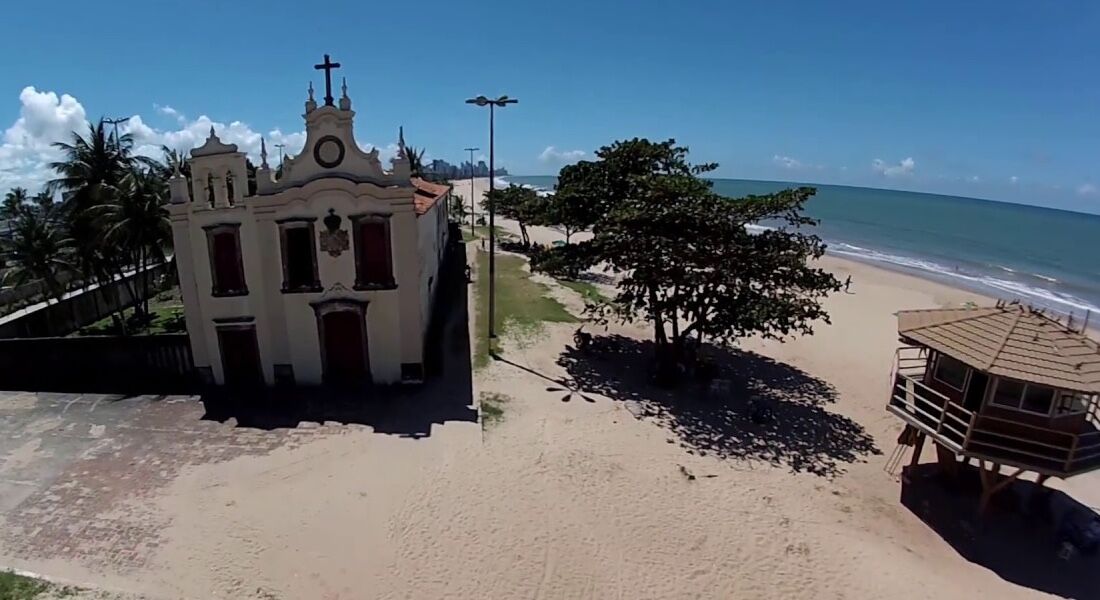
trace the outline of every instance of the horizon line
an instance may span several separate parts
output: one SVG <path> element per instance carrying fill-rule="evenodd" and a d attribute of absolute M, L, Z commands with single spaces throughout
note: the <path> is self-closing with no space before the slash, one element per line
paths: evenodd
<path fill-rule="evenodd" d="M 765 183 L 790 184 L 813 187 L 836 187 L 873 190 L 953 198 L 1000 204 L 1007 204 L 1020 207 L 1061 212 L 1084 215 L 1092 217 L 1100 217 L 1100 207 L 1097 212 L 1088 212 L 1080 210 L 1023 203 L 1018 201 L 957 195 L 934 192 L 917 191 L 883 187 L 876 187 L 847 184 L 822 183 L 788 180 L 754 179 L 735 177 L 703 177 L 704 179 L 713 180 L 745 181 Z M 558 177 L 558 175 L 524 175 L 510 174 L 499 177 Z"/>

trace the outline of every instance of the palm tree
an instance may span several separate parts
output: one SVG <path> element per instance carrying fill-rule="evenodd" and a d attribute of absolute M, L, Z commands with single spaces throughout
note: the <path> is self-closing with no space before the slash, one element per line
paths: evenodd
<path fill-rule="evenodd" d="M 133 138 L 128 133 L 117 137 L 109 135 L 101 118 L 97 124 L 89 123 L 86 137 L 74 131 L 70 142 L 58 142 L 53 145 L 63 153 L 63 159 L 50 164 L 59 176 L 48 182 L 45 189 L 49 193 L 61 192 L 63 217 L 65 222 L 72 252 L 72 260 L 86 287 L 93 279 L 103 285 L 110 283 L 125 270 L 127 257 L 111 248 L 102 246 L 102 237 L 91 208 L 114 200 L 119 192 L 119 187 L 125 176 L 139 164 L 143 164 L 148 161 L 132 155 Z"/>
<path fill-rule="evenodd" d="M 13 220 L 27 207 L 28 193 L 26 189 L 21 187 L 14 187 L 5 195 L 2 206 L 0 206 L 0 219 Z"/>
<path fill-rule="evenodd" d="M 185 153 L 172 148 L 166 145 L 162 145 L 161 150 L 163 157 L 160 161 L 156 161 L 154 165 L 151 165 L 157 177 L 166 180 L 173 176 L 177 170 L 190 180 L 190 167 L 186 159 Z"/>
<path fill-rule="evenodd" d="M 125 175 L 136 163 L 131 153 L 133 142 L 131 134 L 125 134 L 116 138 L 108 134 L 102 119 L 96 124 L 89 124 L 87 138 L 74 131 L 72 135 L 72 142 L 57 142 L 52 145 L 64 154 L 65 159 L 49 164 L 60 176 L 47 183 L 46 190 L 50 192 L 62 191 L 64 202 L 77 205 L 81 208 L 98 203 L 105 189 L 117 186 Z"/>
<path fill-rule="evenodd" d="M 129 255 L 127 262 L 138 268 L 143 301 L 138 307 L 140 314 L 148 317 L 149 289 L 150 282 L 147 268 L 150 262 L 159 262 L 165 260 L 165 250 L 170 243 L 171 233 L 167 211 L 164 207 L 167 197 L 167 184 L 152 169 L 142 170 L 135 169 L 126 175 L 121 182 L 116 194 L 102 204 L 89 208 L 88 212 L 100 234 L 100 246 L 104 248 L 116 248 Z"/>
<path fill-rule="evenodd" d="M 422 161 L 425 149 L 421 148 L 418 152 L 414 147 L 406 145 L 404 149 L 406 157 L 409 161 L 410 171 L 413 176 L 420 176 L 422 172 L 423 166 Z"/>
<path fill-rule="evenodd" d="M 7 258 L 8 269 L 0 280 L 0 284 L 16 286 L 38 281 L 43 283 L 49 297 L 60 300 L 66 290 L 60 280 L 63 274 L 71 271 L 68 244 L 63 230 L 57 226 L 52 210 L 43 213 L 38 211 L 24 210 L 12 221 L 9 239 L 0 240 L 0 247 Z"/>
<path fill-rule="evenodd" d="M 35 209 L 41 213 L 47 213 L 52 216 L 56 216 L 56 206 L 53 194 L 46 191 L 42 191 L 32 197 L 32 203 Z"/>

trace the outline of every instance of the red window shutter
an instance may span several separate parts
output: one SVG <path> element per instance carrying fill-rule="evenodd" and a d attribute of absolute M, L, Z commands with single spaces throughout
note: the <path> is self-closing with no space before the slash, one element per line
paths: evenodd
<path fill-rule="evenodd" d="M 387 224 L 381 222 L 369 221 L 360 224 L 360 277 L 361 283 L 370 284 L 389 284 L 392 280 L 392 274 Z"/>
<path fill-rule="evenodd" d="M 215 271 L 214 276 L 215 288 L 219 291 L 236 291 L 244 289 L 243 273 L 241 273 L 236 234 L 232 232 L 216 233 L 213 238 L 214 260 Z"/>
<path fill-rule="evenodd" d="M 314 253 L 312 229 L 308 227 L 292 227 L 285 230 L 285 239 L 286 283 L 288 287 L 293 288 L 307 287 L 316 283 L 316 274 L 314 268 Z"/>

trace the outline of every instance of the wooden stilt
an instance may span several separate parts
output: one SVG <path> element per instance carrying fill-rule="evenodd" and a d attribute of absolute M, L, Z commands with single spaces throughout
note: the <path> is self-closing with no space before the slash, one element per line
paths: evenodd
<path fill-rule="evenodd" d="M 911 461 L 909 466 L 914 467 L 919 464 L 919 462 L 926 436 L 923 432 L 917 434 L 914 444 L 914 449 Z"/>
<path fill-rule="evenodd" d="M 955 453 L 940 443 L 936 442 L 935 445 L 937 453 L 937 462 L 941 469 L 952 477 L 956 477 L 958 470 L 958 461 Z"/>
<path fill-rule="evenodd" d="M 1044 486 L 1045 482 L 1049 477 L 1049 475 L 1044 474 L 1040 474 L 1037 479 L 1036 483 L 1040 488 Z"/>
<path fill-rule="evenodd" d="M 999 475 L 1000 466 L 995 463 L 990 463 L 990 468 L 987 472 L 985 468 L 985 460 L 980 461 L 980 470 L 983 490 L 982 490 L 979 508 L 979 516 L 984 514 L 993 495 L 1009 486 L 1024 472 L 1024 469 L 1020 468 L 1010 475 L 1003 477 Z"/>

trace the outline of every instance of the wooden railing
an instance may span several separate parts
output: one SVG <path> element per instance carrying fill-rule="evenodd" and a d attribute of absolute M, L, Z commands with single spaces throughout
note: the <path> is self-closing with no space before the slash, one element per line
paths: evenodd
<path fill-rule="evenodd" d="M 974 413 L 951 401 L 944 395 L 928 386 L 918 379 L 904 373 L 897 369 L 891 394 L 890 406 L 894 408 L 894 412 L 904 412 L 910 422 L 929 433 L 934 434 L 944 443 L 956 450 L 963 450 L 975 418 Z"/>
<path fill-rule="evenodd" d="M 1096 427 L 1096 402 L 1092 403 L 1086 420 L 1095 430 L 1085 433 L 1073 433 L 973 412 L 922 382 L 927 366 L 918 363 L 926 359 L 912 348 L 900 348 L 896 354 L 889 409 L 951 449 L 1043 471 L 1070 474 L 1100 467 L 1100 427 Z"/>

